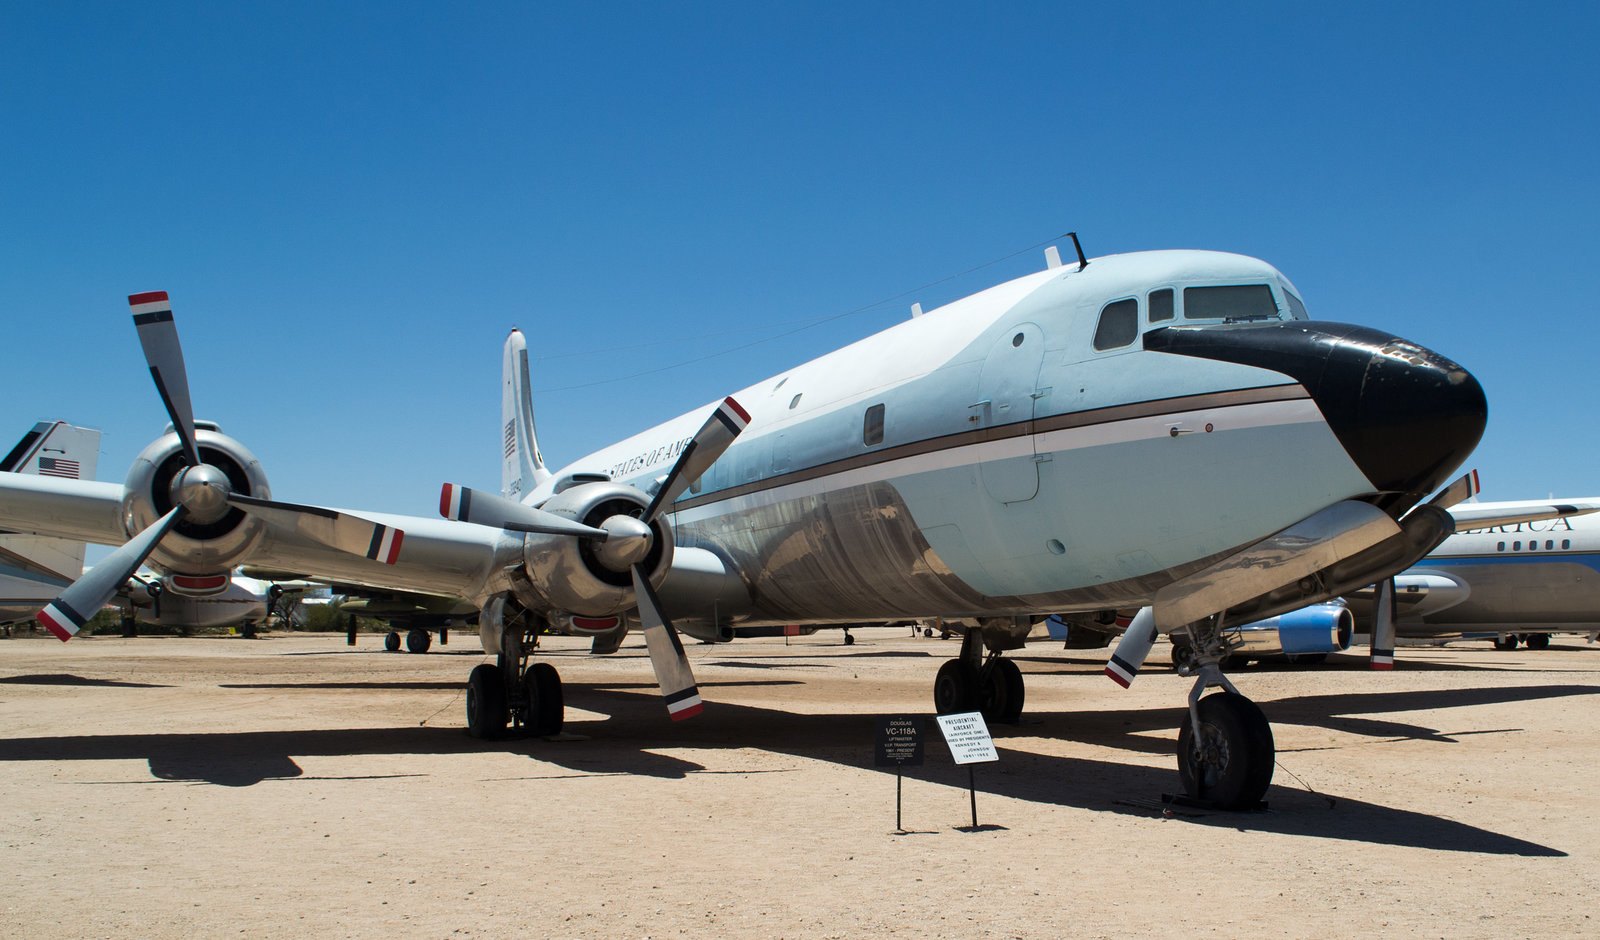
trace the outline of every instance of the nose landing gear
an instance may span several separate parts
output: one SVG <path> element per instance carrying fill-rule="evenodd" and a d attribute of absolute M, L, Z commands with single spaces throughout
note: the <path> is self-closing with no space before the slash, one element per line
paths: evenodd
<path fill-rule="evenodd" d="M 1275 745 L 1269 723 L 1258 705 L 1239 693 L 1220 668 L 1229 651 L 1220 633 L 1220 617 L 1189 627 L 1193 641 L 1190 662 L 1179 670 L 1197 676 L 1188 697 L 1188 719 L 1179 730 L 1177 761 L 1180 780 L 1189 799 L 1225 810 L 1260 809 L 1275 768 Z M 1223 691 L 1205 696 L 1206 689 L 1220 687 Z"/>

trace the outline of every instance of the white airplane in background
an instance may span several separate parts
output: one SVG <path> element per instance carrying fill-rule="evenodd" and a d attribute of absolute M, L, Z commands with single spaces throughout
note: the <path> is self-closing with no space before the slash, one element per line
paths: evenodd
<path fill-rule="evenodd" d="M 473 669 L 466 695 L 469 731 L 489 738 L 511 722 L 545 733 L 562 725 L 561 680 L 547 662 L 528 663 L 534 634 L 550 629 L 593 637 L 640 623 L 672 717 L 697 713 L 701 702 L 676 629 L 716 638 L 741 625 L 878 623 L 938 618 L 964 628 L 961 655 L 940 668 L 933 694 L 939 712 L 976 708 L 1013 721 L 1023 706 L 1022 673 L 1002 653 L 1022 646 L 1035 621 L 1052 613 L 1139 609 L 1107 671 L 1131 682 L 1157 633 L 1183 632 L 1195 647 L 1198 674 L 1179 738 L 1179 772 L 1188 793 L 1223 806 L 1255 806 L 1269 785 L 1275 758 L 1267 718 L 1219 671 L 1228 627 L 1315 603 L 1397 574 L 1435 548 L 1455 527 L 1447 508 L 1470 494 L 1464 480 L 1443 487 L 1481 437 L 1488 409 L 1480 385 L 1464 368 L 1426 348 L 1371 328 L 1309 320 L 1296 288 L 1273 266 L 1238 254 L 1156 250 L 1087 260 L 1079 248 L 1077 265 L 1061 265 L 1052 248 L 1049 267 L 933 310 L 551 472 L 536 447 L 525 340 L 514 330 L 504 348 L 503 496 L 446 484 L 438 520 L 274 502 L 259 463 L 240 443 L 194 420 L 175 325 L 164 291 L 129 297 L 146 358 L 174 426 L 140 454 L 123 485 L 12 476 L 0 483 L 0 526 L 123 546 L 39 614 L 65 640 L 145 557 L 195 596 L 222 587 L 232 566 L 247 563 L 375 587 L 462 597 L 480 606 L 480 639 L 498 662 Z"/>
<path fill-rule="evenodd" d="M 1464 510 L 1481 509 L 1489 521 L 1475 521 L 1464 515 L 1460 530 L 1414 566 L 1394 578 L 1398 637 L 1418 639 L 1497 634 L 1496 647 L 1512 650 L 1523 637 L 1530 648 L 1545 648 L 1552 632 L 1594 635 L 1600 631 L 1600 514 L 1600 497 L 1567 500 L 1485 503 L 1456 507 L 1458 516 Z M 1510 522 L 1499 521 L 1511 512 L 1548 505 L 1554 501 L 1568 511 L 1559 517 Z M 1359 595 L 1351 599 L 1359 626 L 1370 619 L 1371 598 Z"/>

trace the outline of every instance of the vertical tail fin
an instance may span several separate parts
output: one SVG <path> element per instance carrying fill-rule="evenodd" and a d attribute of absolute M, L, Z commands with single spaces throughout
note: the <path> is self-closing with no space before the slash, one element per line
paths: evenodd
<path fill-rule="evenodd" d="M 85 542 L 28 535 L 0 535 L 0 602 L 35 600 L 34 610 L 84 573 Z M 95 476 L 101 431 L 76 427 L 61 421 L 39 423 L 26 433 L 0 464 L 0 471 L 68 479 L 93 480 Z M 33 616 L 31 610 L 22 616 Z"/>
<path fill-rule="evenodd" d="M 502 496 L 518 500 L 552 476 L 545 466 L 537 441 L 531 398 L 531 385 L 526 344 L 522 333 L 514 328 L 505 343 L 503 357 L 503 387 L 502 408 L 503 432 Z"/>

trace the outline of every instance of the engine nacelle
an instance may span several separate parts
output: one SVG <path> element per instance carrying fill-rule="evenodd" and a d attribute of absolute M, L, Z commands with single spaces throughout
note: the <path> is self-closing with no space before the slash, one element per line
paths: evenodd
<path fill-rule="evenodd" d="M 150 565 L 173 573 L 200 576 L 227 572 L 247 558 L 262 537 L 265 527 L 263 520 L 230 506 L 219 518 L 202 524 L 189 518 L 178 522 L 148 557 Z M 135 460 L 127 475 L 122 507 L 123 524 L 130 537 L 149 527 L 176 505 L 173 494 L 174 483 L 186 467 L 179 435 L 170 431 L 147 446 Z M 249 450 L 208 422 L 196 422 L 196 442 L 202 462 L 225 475 L 231 493 L 268 499 L 271 491 L 259 462 Z"/>
<path fill-rule="evenodd" d="M 1354 630 L 1354 617 L 1344 602 L 1327 602 L 1229 629 L 1230 637 L 1236 633 L 1239 643 L 1231 645 L 1232 652 L 1244 658 L 1283 655 L 1317 655 L 1343 651 L 1349 648 Z"/>
<path fill-rule="evenodd" d="M 600 551 L 601 542 L 564 535 L 528 534 L 524 542 L 524 567 L 533 587 L 550 609 L 561 610 L 587 617 L 601 617 L 637 607 L 630 567 L 606 563 Z M 582 484 L 563 491 L 539 507 L 543 510 L 597 528 L 616 515 L 639 520 L 650 502 L 646 495 L 633 487 L 611 482 Z M 659 586 L 673 564 L 673 537 L 664 513 L 650 524 L 649 547 L 639 564 L 652 586 Z"/>

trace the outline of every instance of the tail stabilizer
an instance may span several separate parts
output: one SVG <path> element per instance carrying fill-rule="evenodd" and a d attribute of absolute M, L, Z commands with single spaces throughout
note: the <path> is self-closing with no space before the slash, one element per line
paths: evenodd
<path fill-rule="evenodd" d="M 503 357 L 503 387 L 502 408 L 503 432 L 502 496 L 520 501 L 523 496 L 552 477 L 545 464 L 538 446 L 531 397 L 531 384 L 526 343 L 522 333 L 514 328 L 505 342 Z"/>
<path fill-rule="evenodd" d="M 0 534 L 0 621 L 26 619 L 84 573 L 85 542 L 28 535 Z M 0 462 L 0 471 L 69 479 L 94 480 L 101 435 L 100 430 L 75 427 L 63 421 L 37 423 Z"/>

